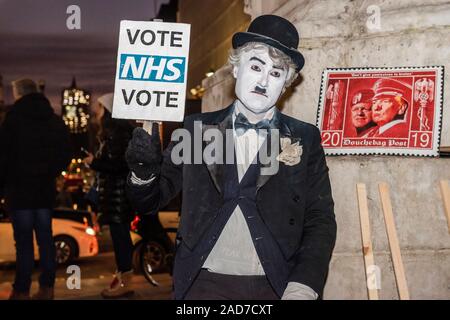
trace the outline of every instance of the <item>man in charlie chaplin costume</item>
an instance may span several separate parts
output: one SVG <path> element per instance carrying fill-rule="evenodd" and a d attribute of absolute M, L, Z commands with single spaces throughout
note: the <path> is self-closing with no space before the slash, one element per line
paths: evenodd
<path fill-rule="evenodd" d="M 233 104 L 220 111 L 193 115 L 185 118 L 184 129 L 194 136 L 194 127 L 200 120 L 203 130 L 212 128 L 220 131 L 225 138 L 227 130 L 233 134 L 223 144 L 232 144 L 233 161 L 174 164 L 171 154 L 177 144 L 173 142 L 162 154 L 156 124 L 150 135 L 140 128 L 136 128 L 126 154 L 131 173 L 128 184 L 129 196 L 139 212 L 154 214 L 181 191 L 183 200 L 173 275 L 175 299 L 316 299 L 322 295 L 336 236 L 336 226 L 329 178 L 319 130 L 314 126 L 282 114 L 275 105 L 285 88 L 290 85 L 304 64 L 304 58 L 298 50 L 299 37 L 297 29 L 288 21 L 273 14 L 257 17 L 250 25 L 247 32 L 236 33 L 232 38 L 233 49 L 229 58 L 236 81 L 235 91 L 237 98 Z M 261 146 L 269 141 L 279 142 L 274 150 L 278 166 L 276 172 L 263 171 L 266 165 L 260 161 Z M 203 141 L 202 150 L 208 146 Z"/>

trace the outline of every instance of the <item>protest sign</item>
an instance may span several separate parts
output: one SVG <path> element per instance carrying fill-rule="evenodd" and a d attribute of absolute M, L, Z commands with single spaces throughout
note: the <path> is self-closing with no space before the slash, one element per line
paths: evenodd
<path fill-rule="evenodd" d="M 190 28 L 190 24 L 169 23 L 150 21 L 133 21 L 123 20 L 120 25 L 120 30 L 114 95 L 113 112 L 113 118 L 142 120 L 165 121 L 174 121 L 179 122 L 183 121 L 185 103 L 188 61 Z"/>

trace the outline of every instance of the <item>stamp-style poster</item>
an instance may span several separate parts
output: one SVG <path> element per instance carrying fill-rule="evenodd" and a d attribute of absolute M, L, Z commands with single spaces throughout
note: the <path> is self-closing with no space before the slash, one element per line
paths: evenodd
<path fill-rule="evenodd" d="M 436 67 L 374 68 L 351 68 L 327 69 L 323 72 L 317 122 L 322 134 L 322 144 L 327 155 L 376 154 L 399 155 L 438 156 L 441 125 L 443 78 L 443 67 Z"/>

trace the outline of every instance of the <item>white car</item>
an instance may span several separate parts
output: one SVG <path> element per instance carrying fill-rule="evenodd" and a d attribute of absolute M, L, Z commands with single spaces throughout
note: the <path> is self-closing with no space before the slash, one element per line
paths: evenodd
<path fill-rule="evenodd" d="M 70 262 L 77 258 L 90 257 L 98 254 L 98 242 L 96 236 L 96 232 L 93 226 L 88 223 L 86 218 L 81 218 L 82 222 L 69 218 L 61 218 L 69 209 L 65 211 L 57 211 L 58 218 L 52 218 L 53 235 L 56 248 L 56 258 L 58 263 L 62 264 Z M 7 262 L 15 262 L 16 258 L 15 241 L 14 241 L 12 224 L 9 218 L 3 212 L 0 216 L 0 263 Z M 39 260 L 39 254 L 36 237 L 34 242 L 35 252 L 35 259 Z"/>

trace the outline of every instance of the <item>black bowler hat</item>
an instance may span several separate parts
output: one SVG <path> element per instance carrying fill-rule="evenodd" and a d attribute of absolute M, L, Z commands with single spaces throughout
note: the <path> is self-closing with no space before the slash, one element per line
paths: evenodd
<path fill-rule="evenodd" d="M 232 40 L 233 49 L 235 49 L 249 42 L 261 42 L 267 44 L 280 50 L 290 57 L 296 65 L 296 72 L 300 71 L 304 65 L 304 56 L 297 50 L 299 42 L 299 35 L 294 25 L 287 20 L 279 16 L 273 15 L 261 15 L 253 20 L 248 28 L 247 32 L 239 32 L 234 34 Z"/>

